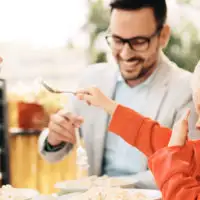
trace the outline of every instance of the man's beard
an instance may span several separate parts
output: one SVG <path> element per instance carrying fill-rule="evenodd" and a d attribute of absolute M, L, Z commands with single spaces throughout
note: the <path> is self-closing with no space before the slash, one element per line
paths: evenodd
<path fill-rule="evenodd" d="M 131 80 L 133 81 L 135 80 L 144 78 L 151 75 L 153 72 L 155 67 L 156 67 L 158 59 L 157 59 L 159 56 L 159 46 L 157 46 L 156 51 L 147 58 L 146 59 L 141 57 L 134 57 L 127 60 L 129 61 L 133 61 L 137 60 L 140 62 L 137 64 L 141 64 L 142 65 L 141 69 L 137 75 L 136 76 L 132 76 L 131 78 L 131 76 L 127 77 L 122 74 L 124 73 L 121 73 L 124 79 L 124 80 L 131 81 Z"/>
<path fill-rule="evenodd" d="M 153 69 L 155 66 L 156 62 L 154 62 L 154 63 L 147 67 L 142 66 L 142 69 L 138 75 L 133 77 L 123 77 L 123 78 L 128 81 L 140 79 L 146 76 L 148 76 L 146 75 L 153 71 Z M 123 74 L 121 75 L 123 76 Z"/>

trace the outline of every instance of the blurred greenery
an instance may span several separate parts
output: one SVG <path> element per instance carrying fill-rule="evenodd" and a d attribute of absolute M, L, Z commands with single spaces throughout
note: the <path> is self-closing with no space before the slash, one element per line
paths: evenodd
<path fill-rule="evenodd" d="M 180 27 L 173 28 L 169 42 L 168 46 L 164 50 L 165 54 L 180 67 L 187 70 L 192 71 L 194 68 L 200 57 L 200 41 L 198 36 L 198 31 L 194 25 L 190 21 L 189 23 L 186 18 L 180 25 Z M 109 23 L 109 17 L 110 13 L 109 9 L 104 6 L 103 0 L 88 0 L 89 6 L 90 8 L 88 20 L 88 24 L 87 24 L 90 35 L 90 44 L 88 49 L 90 57 L 90 63 L 106 62 L 106 53 L 96 47 L 95 43 L 101 33 L 106 31 L 108 27 Z M 176 0 L 185 4 L 190 4 L 193 0 Z"/>
<path fill-rule="evenodd" d="M 91 55 L 90 59 L 90 63 L 106 62 L 106 53 L 101 51 L 99 52 L 95 45 L 95 43 L 98 38 L 99 34 L 106 31 L 108 27 L 109 23 L 110 10 L 109 12 L 109 10 L 105 8 L 103 0 L 98 0 L 94 1 L 92 0 L 88 0 L 89 5 L 90 9 L 89 8 L 88 24 L 90 35 L 89 53 Z"/>
<path fill-rule="evenodd" d="M 200 41 L 198 37 L 198 31 L 194 26 L 192 23 L 185 23 L 182 28 L 180 32 L 178 33 L 172 30 L 172 32 L 170 40 L 168 45 L 164 51 L 166 55 L 180 67 L 187 70 L 192 71 L 193 71 L 195 66 L 199 60 L 200 58 Z"/>

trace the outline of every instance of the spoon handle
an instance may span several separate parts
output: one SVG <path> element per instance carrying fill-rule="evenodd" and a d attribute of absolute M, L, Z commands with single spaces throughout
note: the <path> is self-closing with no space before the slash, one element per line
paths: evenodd
<path fill-rule="evenodd" d="M 80 137 L 79 128 L 76 128 L 75 131 L 75 135 L 78 148 L 80 145 L 81 147 L 81 141 Z"/>

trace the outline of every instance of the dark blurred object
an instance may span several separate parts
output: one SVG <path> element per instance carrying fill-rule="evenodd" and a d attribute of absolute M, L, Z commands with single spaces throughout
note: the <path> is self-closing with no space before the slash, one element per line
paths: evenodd
<path fill-rule="evenodd" d="M 10 176 L 9 159 L 9 149 L 8 136 L 8 132 L 7 113 L 7 108 L 6 91 L 5 80 L 1 79 L 0 80 L 0 165 L 1 179 L 2 177 L 1 182 L 2 185 L 9 184 L 10 182 Z"/>

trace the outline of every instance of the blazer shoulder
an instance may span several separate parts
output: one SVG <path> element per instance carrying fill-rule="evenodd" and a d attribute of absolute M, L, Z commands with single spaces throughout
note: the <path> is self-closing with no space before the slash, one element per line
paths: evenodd
<path fill-rule="evenodd" d="M 169 84 L 169 88 L 168 93 L 169 91 L 170 96 L 172 96 L 174 100 L 178 102 L 179 106 L 177 107 L 181 107 L 186 104 L 190 102 L 192 102 L 192 94 L 191 83 L 192 73 L 178 67 L 179 66 L 174 66 L 170 74 Z M 179 99 L 179 101 L 176 100 Z"/>
<path fill-rule="evenodd" d="M 186 89 L 191 89 L 191 85 L 192 73 L 177 66 L 178 65 L 174 65 L 171 67 L 170 80 L 171 84 L 175 87 Z"/>

